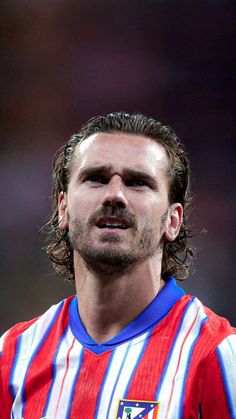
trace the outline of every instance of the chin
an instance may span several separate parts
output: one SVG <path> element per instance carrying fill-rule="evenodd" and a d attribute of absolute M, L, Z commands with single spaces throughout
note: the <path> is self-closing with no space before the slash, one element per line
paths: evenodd
<path fill-rule="evenodd" d="M 106 266 L 108 270 L 117 267 L 123 267 L 128 266 L 136 262 L 139 258 L 132 250 L 119 247 L 116 245 L 112 245 L 111 243 L 107 243 L 107 245 L 85 248 L 80 250 L 79 253 L 82 258 L 85 262 L 87 266 L 89 266 L 93 268 L 101 266 L 104 270 Z"/>

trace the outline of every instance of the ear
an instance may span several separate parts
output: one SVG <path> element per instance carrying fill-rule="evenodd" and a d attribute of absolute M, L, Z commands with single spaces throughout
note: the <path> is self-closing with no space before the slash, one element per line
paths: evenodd
<path fill-rule="evenodd" d="M 68 220 L 67 201 L 67 196 L 65 192 L 60 192 L 58 199 L 58 216 L 59 228 L 62 230 L 64 230 L 68 228 Z"/>
<path fill-rule="evenodd" d="M 164 236 L 166 240 L 171 242 L 175 240 L 179 233 L 180 228 L 182 223 L 183 215 L 183 208 L 181 204 L 179 203 L 175 203 L 170 206 L 170 207 L 168 211 L 168 215 L 166 223 L 166 228 L 164 234 Z"/>

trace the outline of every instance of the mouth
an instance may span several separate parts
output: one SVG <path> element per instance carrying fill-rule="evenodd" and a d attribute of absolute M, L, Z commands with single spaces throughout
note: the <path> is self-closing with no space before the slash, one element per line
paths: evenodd
<path fill-rule="evenodd" d="M 131 227 L 130 226 L 127 220 L 122 218 L 112 217 L 102 217 L 97 221 L 96 226 L 97 227 L 101 229 L 124 230 L 126 230 Z"/>

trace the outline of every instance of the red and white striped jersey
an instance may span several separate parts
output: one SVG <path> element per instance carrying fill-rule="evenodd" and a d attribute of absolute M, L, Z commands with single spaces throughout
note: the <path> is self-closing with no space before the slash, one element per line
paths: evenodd
<path fill-rule="evenodd" d="M 97 344 L 88 335 L 79 318 L 77 297 L 73 296 L 53 306 L 41 316 L 29 322 L 17 324 L 2 336 L 0 343 L 0 419 L 23 419 L 75 419 L 127 419 L 144 418 L 153 419 L 236 418 L 236 329 L 232 328 L 227 320 L 220 317 L 204 306 L 197 298 L 187 295 L 171 277 L 166 285 L 152 302 L 137 318 L 115 337 L 102 344 Z"/>

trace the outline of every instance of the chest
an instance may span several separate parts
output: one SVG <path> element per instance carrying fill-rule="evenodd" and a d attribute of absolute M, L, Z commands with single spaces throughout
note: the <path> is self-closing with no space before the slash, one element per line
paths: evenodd
<path fill-rule="evenodd" d="M 53 357 L 47 356 L 45 352 L 44 357 L 36 358 L 30 363 L 24 362 L 18 364 L 18 370 L 14 373 L 11 384 L 14 389 L 15 396 L 12 411 L 15 419 L 70 418 L 134 419 L 140 417 L 173 419 L 179 417 L 197 418 L 197 371 L 192 367 L 194 354 L 189 355 L 191 346 L 181 346 L 181 341 L 176 347 L 168 336 L 162 336 L 154 335 L 150 337 L 145 334 L 137 338 L 123 344 L 113 350 L 97 355 L 84 348 L 75 340 L 60 345 Z"/>

